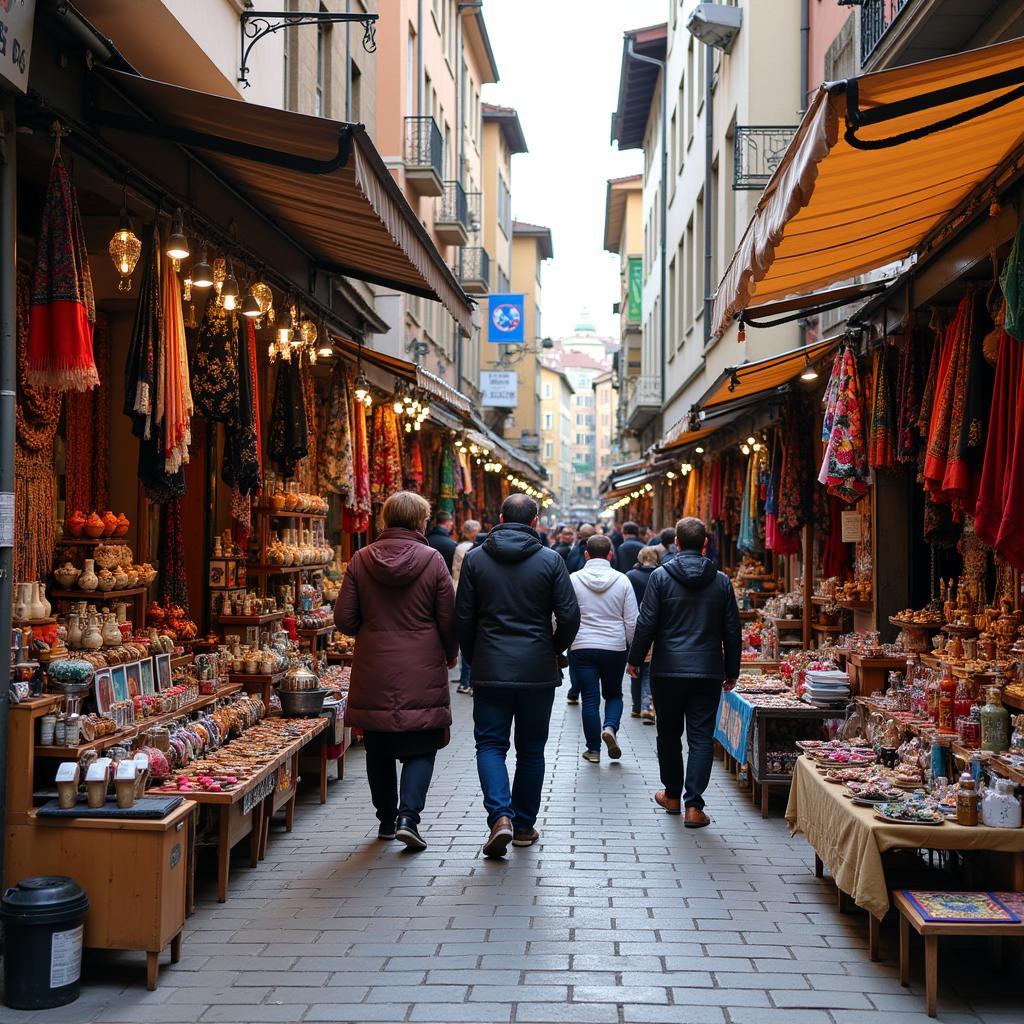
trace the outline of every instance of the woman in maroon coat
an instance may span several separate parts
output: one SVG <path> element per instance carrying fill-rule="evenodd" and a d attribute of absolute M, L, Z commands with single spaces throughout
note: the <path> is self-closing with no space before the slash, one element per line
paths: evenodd
<path fill-rule="evenodd" d="M 379 839 L 399 839 L 412 851 L 427 848 L 418 830 L 437 751 L 448 743 L 451 720 L 448 671 L 455 663 L 458 650 L 452 579 L 441 554 L 429 546 L 423 532 L 431 513 L 428 501 L 413 492 L 397 492 L 387 499 L 381 512 L 385 528 L 375 542 L 355 553 L 347 569 L 334 614 L 338 629 L 356 639 L 346 723 L 364 730 L 368 782 L 380 825 Z M 400 791 L 395 760 L 402 762 Z"/>

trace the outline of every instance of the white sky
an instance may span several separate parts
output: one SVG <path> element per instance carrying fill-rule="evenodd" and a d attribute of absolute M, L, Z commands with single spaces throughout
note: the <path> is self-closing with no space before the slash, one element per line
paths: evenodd
<path fill-rule="evenodd" d="M 498 84 L 483 87 L 483 100 L 517 108 L 529 151 L 513 158 L 512 185 L 513 217 L 552 228 L 555 258 L 543 264 L 542 334 L 556 338 L 570 333 L 585 306 L 600 333 L 618 337 L 618 323 L 611 306 L 618 298 L 618 258 L 602 249 L 606 179 L 641 172 L 642 151 L 620 152 L 610 145 L 610 122 L 617 99 L 623 31 L 666 20 L 666 0 L 485 0 L 484 13 L 500 76 Z"/>

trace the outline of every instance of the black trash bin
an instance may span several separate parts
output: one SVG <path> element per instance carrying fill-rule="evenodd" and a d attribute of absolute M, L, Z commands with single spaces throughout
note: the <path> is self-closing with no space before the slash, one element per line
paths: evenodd
<path fill-rule="evenodd" d="M 28 1010 L 47 1009 L 71 1003 L 79 997 L 84 921 L 89 905 L 86 892 L 70 878 L 62 876 L 41 876 L 24 880 L 4 892 L 0 905 L 0 917 L 4 930 L 4 1002 L 11 1008 Z"/>

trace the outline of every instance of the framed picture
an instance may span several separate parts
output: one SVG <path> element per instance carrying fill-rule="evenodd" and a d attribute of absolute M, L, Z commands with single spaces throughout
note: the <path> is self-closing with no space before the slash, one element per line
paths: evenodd
<path fill-rule="evenodd" d="M 140 669 L 141 693 L 151 695 L 156 693 L 154 666 L 152 656 L 139 662 Z"/>
<path fill-rule="evenodd" d="M 94 677 L 94 689 L 98 711 L 102 714 L 109 713 L 110 708 L 115 699 L 110 668 L 96 669 Z"/>
<path fill-rule="evenodd" d="M 158 691 L 162 691 L 170 687 L 172 683 L 171 655 L 167 653 L 161 653 L 154 656 L 156 677 L 156 685 Z"/>
<path fill-rule="evenodd" d="M 209 564 L 208 579 L 208 586 L 217 588 L 221 588 L 232 585 L 227 582 L 228 578 L 228 570 L 226 562 L 219 560 L 211 560 Z"/>
<path fill-rule="evenodd" d="M 111 668 L 111 673 L 112 687 L 115 701 L 125 701 L 129 698 L 128 688 L 127 671 L 125 665 L 116 665 Z"/>
<path fill-rule="evenodd" d="M 141 662 L 133 662 L 125 665 L 127 676 L 128 697 L 134 697 L 142 694 L 141 669 Z"/>

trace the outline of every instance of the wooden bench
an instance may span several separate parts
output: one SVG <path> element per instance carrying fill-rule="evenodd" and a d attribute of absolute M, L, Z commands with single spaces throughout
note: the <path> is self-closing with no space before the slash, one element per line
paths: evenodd
<path fill-rule="evenodd" d="M 894 890 L 893 903 L 899 914 L 899 975 L 901 986 L 909 985 L 910 961 L 910 927 L 914 929 L 924 939 L 926 1010 L 929 1017 L 935 1017 L 937 1012 L 938 958 L 938 939 L 940 935 L 968 935 L 998 938 L 1005 936 L 1024 937 L 1024 923 L 970 922 L 946 922 L 925 920 L 908 896 L 908 890 Z"/>

